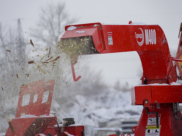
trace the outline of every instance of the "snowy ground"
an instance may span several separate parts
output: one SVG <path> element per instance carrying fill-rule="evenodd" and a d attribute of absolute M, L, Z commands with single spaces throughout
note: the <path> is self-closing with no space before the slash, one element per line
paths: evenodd
<path fill-rule="evenodd" d="M 142 110 L 142 106 L 137 106 L 131 105 L 131 99 L 130 92 L 122 92 L 117 90 L 113 88 L 108 88 L 105 92 L 105 93 L 92 96 L 86 97 L 82 95 L 77 95 L 76 94 L 75 99 L 70 99 L 70 101 L 66 104 L 67 108 L 65 112 L 61 111 L 61 115 L 59 111 L 57 114 L 58 118 L 61 119 L 67 117 L 74 117 L 75 121 L 80 124 L 87 125 L 92 125 L 97 127 L 100 121 L 101 122 L 106 122 L 112 119 L 116 119 L 120 120 L 125 118 L 129 118 L 133 116 L 140 115 L 140 114 Z M 52 106 L 54 107 L 59 104 L 56 103 Z"/>

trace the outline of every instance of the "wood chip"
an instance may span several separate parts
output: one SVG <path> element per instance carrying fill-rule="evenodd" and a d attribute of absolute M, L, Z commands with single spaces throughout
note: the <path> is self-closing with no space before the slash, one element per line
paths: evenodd
<path fill-rule="evenodd" d="M 6 50 L 9 52 L 11 52 L 11 50 Z"/>
<path fill-rule="evenodd" d="M 29 77 L 29 74 L 24 74 L 28 76 L 26 77 Z"/>
<path fill-rule="evenodd" d="M 2 86 L 1 88 L 3 90 L 4 90 Z"/>
<path fill-rule="evenodd" d="M 33 61 L 28 61 L 28 64 L 33 64 L 35 62 Z"/>
<path fill-rule="evenodd" d="M 48 57 L 48 59 L 51 52 L 51 46 L 49 49 Z"/>
<path fill-rule="evenodd" d="M 30 39 L 30 43 L 34 48 L 34 44 L 32 40 L 33 39 Z"/>
<path fill-rule="evenodd" d="M 53 58 L 53 56 L 51 57 L 50 58 L 45 61 L 47 61 Z"/>
<path fill-rule="evenodd" d="M 57 61 L 60 57 L 61 56 L 59 56 L 54 59 L 55 60 L 49 61 L 52 62 Z"/>
<path fill-rule="evenodd" d="M 17 78 L 19 78 L 18 74 L 16 74 Z"/>
<path fill-rule="evenodd" d="M 46 72 L 38 65 L 37 67 L 42 73 L 46 74 Z"/>
<path fill-rule="evenodd" d="M 53 56 L 51 57 L 45 61 L 41 63 L 49 63 L 50 61 L 49 62 L 47 61 L 53 58 Z"/>

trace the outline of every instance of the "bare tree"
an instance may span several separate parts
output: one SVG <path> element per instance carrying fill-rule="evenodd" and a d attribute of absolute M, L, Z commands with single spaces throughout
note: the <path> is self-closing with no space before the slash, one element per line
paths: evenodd
<path fill-rule="evenodd" d="M 17 72 L 21 69 L 19 68 L 25 65 L 25 45 L 23 36 L 22 31 L 20 19 L 18 19 L 17 24 L 17 29 L 13 30 L 12 28 L 7 29 L 6 27 L 2 26 L 1 22 L 0 25 L 0 50 L 1 54 L 0 58 L 1 60 L 0 64 L 1 74 L 2 75 L 4 76 L 8 74 L 14 75 L 18 73 Z"/>
<path fill-rule="evenodd" d="M 0 23 L 0 92 L 1 90 L 0 97 L 0 120 L 6 121 L 5 120 L 5 115 L 9 115 L 11 116 L 15 115 L 15 111 L 18 98 L 19 89 L 22 83 L 22 81 L 20 81 L 20 74 L 18 73 L 22 73 L 22 68 L 25 67 L 25 57 L 26 59 L 25 50 L 25 46 L 22 29 L 21 26 L 21 22 L 19 18 L 17 21 L 17 28 L 8 28 L 4 26 Z M 0 132 L 6 130 L 8 124 L 5 122 L 7 124 L 0 123 Z"/>
<path fill-rule="evenodd" d="M 55 45 L 56 45 L 64 31 L 65 24 L 66 25 L 71 24 L 77 21 L 79 19 L 75 18 L 70 18 L 70 16 L 66 10 L 65 4 L 63 3 L 60 3 L 56 4 L 49 4 L 45 7 L 41 9 L 41 14 L 40 12 L 39 20 L 37 24 L 36 28 L 31 29 L 31 35 L 36 41 L 37 42 L 41 44 L 43 43 L 48 46 Z"/>

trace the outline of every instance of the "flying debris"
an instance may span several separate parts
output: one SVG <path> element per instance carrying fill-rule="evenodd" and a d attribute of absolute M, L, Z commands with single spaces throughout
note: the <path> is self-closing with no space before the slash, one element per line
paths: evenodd
<path fill-rule="evenodd" d="M 30 39 L 30 43 L 34 48 L 34 44 L 32 40 L 33 39 Z"/>
<path fill-rule="evenodd" d="M 51 52 L 51 46 L 49 49 L 48 57 L 48 59 Z"/>
<path fill-rule="evenodd" d="M 28 61 L 28 64 L 33 64 L 35 62 L 33 61 Z"/>

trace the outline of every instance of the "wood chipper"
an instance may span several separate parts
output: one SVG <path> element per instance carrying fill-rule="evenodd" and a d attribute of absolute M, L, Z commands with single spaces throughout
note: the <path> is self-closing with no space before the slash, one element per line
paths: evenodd
<path fill-rule="evenodd" d="M 163 31 L 159 25 L 148 25 L 129 22 L 129 25 L 103 25 L 100 23 L 95 23 L 74 25 L 70 25 L 65 27 L 65 32 L 61 39 L 62 44 L 61 44 L 63 48 L 74 48 L 74 45 L 80 51 L 76 54 L 70 54 L 72 62 L 71 64 L 74 82 L 78 80 L 82 77 L 76 77 L 74 69 L 74 65 L 77 61 L 76 60 L 78 55 L 90 54 L 126 52 L 131 51 L 136 51 L 140 58 L 143 68 L 142 85 L 134 87 L 132 91 L 132 105 L 143 105 L 143 111 L 139 121 L 138 126 L 131 129 L 135 134 L 135 136 L 173 136 L 182 135 L 182 118 L 181 114 L 179 110 L 179 105 L 182 101 L 182 85 L 173 85 L 177 80 L 176 65 L 180 73 L 182 76 L 182 62 L 180 62 L 182 57 L 182 34 L 181 36 L 182 28 L 181 24 L 179 34 L 180 39 L 176 58 L 172 58 L 170 54 L 168 43 L 165 35 Z M 175 64 L 171 61 L 179 61 Z"/>
<path fill-rule="evenodd" d="M 138 125 L 132 128 L 132 130 L 135 134 L 135 136 L 177 136 L 182 135 L 182 116 L 179 109 L 179 103 L 182 103 L 182 85 L 173 85 L 177 80 L 177 76 L 176 67 L 177 67 L 181 76 L 182 76 L 182 64 L 181 60 L 182 56 L 182 24 L 180 27 L 179 35 L 180 39 L 176 58 L 172 58 L 170 54 L 167 39 L 161 27 L 157 25 L 136 24 L 131 22 L 127 25 L 103 25 L 100 23 L 94 23 L 65 26 L 65 32 L 62 37 L 60 47 L 64 52 L 69 53 L 70 49 L 73 49 L 73 52 L 69 54 L 71 61 L 72 72 L 74 81 L 81 80 L 81 75 L 77 77 L 74 69 L 74 65 L 77 61 L 79 55 L 111 53 L 135 51 L 138 53 L 143 67 L 143 76 L 141 77 L 142 85 L 134 87 L 132 91 L 132 105 L 143 105 L 143 110 Z M 56 116 L 50 116 L 50 107 L 54 85 L 54 81 L 46 82 L 42 81 L 38 81 L 29 85 L 25 85 L 21 87 L 20 94 L 16 116 L 16 118 L 9 122 L 9 127 L 6 133 L 6 136 L 22 136 L 45 135 L 49 136 L 56 135 L 67 135 L 84 136 L 84 126 L 70 125 L 74 123 L 74 119 L 70 118 L 64 120 L 62 124 L 58 124 Z M 175 63 L 172 61 L 178 61 Z"/>

